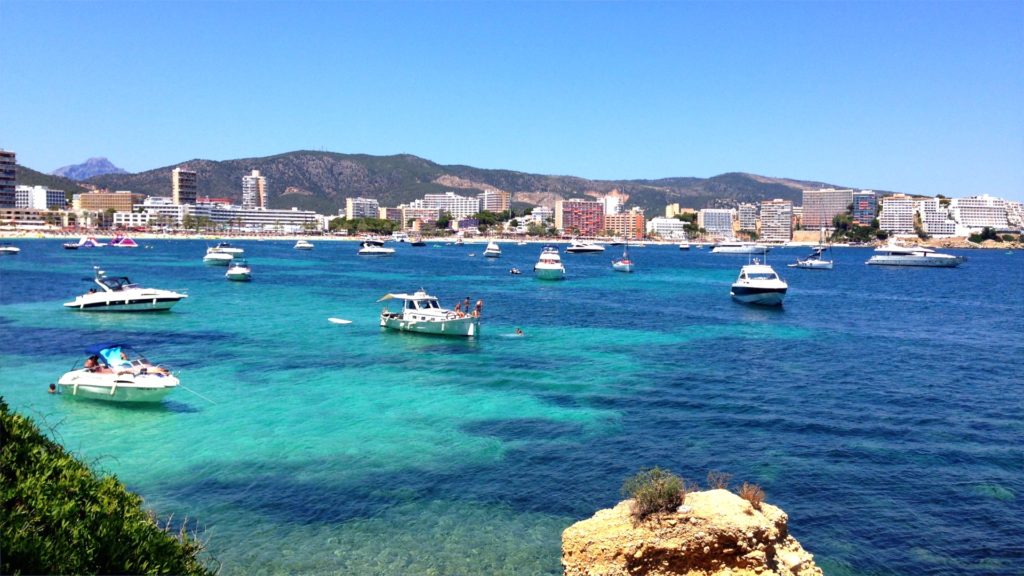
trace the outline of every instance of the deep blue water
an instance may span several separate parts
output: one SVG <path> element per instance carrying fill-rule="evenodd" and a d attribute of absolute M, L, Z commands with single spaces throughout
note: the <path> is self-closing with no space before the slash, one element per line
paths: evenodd
<path fill-rule="evenodd" d="M 256 277 L 251 284 L 226 282 L 221 269 L 201 264 L 206 242 L 143 241 L 153 249 L 63 251 L 58 241 L 19 241 L 21 255 L 0 258 L 0 392 L 12 406 L 44 423 L 64 445 L 140 493 L 158 514 L 199 524 L 225 574 L 328 573 L 536 574 L 560 572 L 560 533 L 566 526 L 618 501 L 622 480 L 643 467 L 659 465 L 697 482 L 712 468 L 763 486 L 768 500 L 790 513 L 790 529 L 829 574 L 1020 574 L 1024 552 L 1024 254 L 973 250 L 959 269 L 906 269 L 867 267 L 868 249 L 837 249 L 832 272 L 785 269 L 803 250 L 775 250 L 768 259 L 791 285 L 782 311 L 733 304 L 727 292 L 744 258 L 658 245 L 630 251 L 639 271 L 629 276 L 609 269 L 615 248 L 602 255 L 564 255 L 569 280 L 547 284 L 528 275 L 541 247 L 504 245 L 501 260 L 482 259 L 483 245 L 399 247 L 395 258 L 359 258 L 352 243 L 319 242 L 313 252 L 293 251 L 291 242 L 242 242 Z M 159 408 L 129 408 L 49 396 L 44 389 L 79 359 L 85 343 L 125 338 L 178 371 L 184 386 Z M 451 306 L 465 297 L 485 300 L 483 337 L 469 342 L 381 332 L 376 323 L 380 295 L 423 288 Z M 93 263 L 149 286 L 188 290 L 190 297 L 167 314 L 107 315 L 66 311 L 60 304 L 87 289 Z M 352 319 L 348 327 L 329 324 L 328 316 Z"/>

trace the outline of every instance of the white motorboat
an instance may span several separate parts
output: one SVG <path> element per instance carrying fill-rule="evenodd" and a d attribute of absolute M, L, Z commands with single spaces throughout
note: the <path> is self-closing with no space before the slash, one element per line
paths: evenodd
<path fill-rule="evenodd" d="M 565 268 L 561 261 L 559 253 L 557 249 L 553 247 L 545 247 L 540 255 L 538 262 L 534 266 L 535 277 L 542 280 L 562 280 L 565 276 Z"/>
<path fill-rule="evenodd" d="M 68 308 L 83 311 L 123 312 L 166 311 L 188 295 L 167 290 L 140 287 L 130 281 L 128 277 L 111 277 L 98 267 L 94 267 L 94 282 L 100 289 L 92 289 L 87 293 L 79 296 L 71 302 L 63 303 Z"/>
<path fill-rule="evenodd" d="M 235 255 L 240 255 L 244 254 L 244 249 L 233 245 L 227 242 L 221 242 L 215 246 L 208 248 L 207 253 L 219 253 Z"/>
<path fill-rule="evenodd" d="M 794 263 L 787 266 L 793 268 L 816 269 L 826 269 L 831 270 L 833 267 L 833 261 L 824 257 L 827 247 L 821 246 L 817 246 L 812 249 L 812 253 L 806 257 L 798 260 Z"/>
<path fill-rule="evenodd" d="M 0 255 L 16 255 L 20 253 L 20 248 L 17 247 L 8 243 L 2 243 L 0 246 Z"/>
<path fill-rule="evenodd" d="M 689 243 L 685 241 L 678 243 L 678 247 L 680 250 L 689 251 L 691 247 Z"/>
<path fill-rule="evenodd" d="M 517 246 L 526 246 L 528 243 L 524 240 L 522 240 L 517 242 Z"/>
<path fill-rule="evenodd" d="M 935 267 L 956 267 L 965 261 L 965 257 L 939 253 L 929 248 L 921 246 L 901 246 L 891 242 L 885 246 L 874 249 L 876 253 L 865 263 L 873 265 L 904 266 Z"/>
<path fill-rule="evenodd" d="M 109 343 L 96 345 L 85 349 L 89 356 L 82 367 L 77 367 L 64 374 L 57 383 L 62 394 L 69 397 L 128 403 L 158 403 L 179 384 L 179 380 L 165 367 L 153 364 L 127 344 Z"/>
<path fill-rule="evenodd" d="M 296 242 L 294 246 L 294 250 L 312 250 L 314 247 L 314 245 L 306 240 L 301 239 Z"/>
<path fill-rule="evenodd" d="M 743 303 L 770 306 L 781 306 L 789 286 L 768 264 L 759 264 L 756 259 L 752 263 L 742 267 L 738 279 L 732 284 L 730 293 L 733 299 Z"/>
<path fill-rule="evenodd" d="M 371 256 L 389 256 L 394 255 L 395 249 L 386 247 L 370 242 L 363 242 L 357 253 L 358 255 Z"/>
<path fill-rule="evenodd" d="M 109 244 L 111 247 L 128 248 L 137 248 L 138 244 L 134 240 L 127 236 L 118 234 L 112 239 Z"/>
<path fill-rule="evenodd" d="M 385 306 L 380 315 L 380 327 L 388 329 L 434 335 L 460 337 L 474 337 L 479 335 L 480 314 L 482 302 L 478 302 L 474 312 L 443 309 L 436 298 L 421 290 L 411 294 L 387 294 L 377 302 L 400 300 L 403 304 L 401 312 L 392 312 Z"/>
<path fill-rule="evenodd" d="M 398 231 L 393 231 L 391 239 L 394 241 L 402 243 L 409 241 L 409 236 L 407 233 Z"/>
<path fill-rule="evenodd" d="M 233 254 L 222 252 L 208 252 L 203 259 L 204 264 L 216 266 L 228 266 L 234 258 Z"/>
<path fill-rule="evenodd" d="M 574 239 L 570 242 L 570 246 L 566 248 L 566 253 L 590 253 L 605 252 L 605 247 L 595 243 L 579 241 Z"/>
<path fill-rule="evenodd" d="M 490 241 L 487 245 L 483 253 L 483 256 L 489 258 L 497 258 L 501 256 L 501 249 L 499 245 L 494 241 Z"/>
<path fill-rule="evenodd" d="M 771 249 L 766 245 L 751 242 L 731 241 L 724 241 L 715 245 L 712 249 L 712 254 L 739 254 L 743 255 L 760 254 L 764 254 Z"/>
<path fill-rule="evenodd" d="M 226 279 L 233 281 L 242 281 L 246 282 L 251 280 L 252 274 L 251 268 L 244 259 L 234 258 L 232 261 L 225 274 Z"/>

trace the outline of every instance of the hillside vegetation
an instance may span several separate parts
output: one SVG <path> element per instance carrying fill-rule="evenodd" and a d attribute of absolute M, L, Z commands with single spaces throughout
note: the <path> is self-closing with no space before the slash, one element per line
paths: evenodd
<path fill-rule="evenodd" d="M 183 528 L 175 535 L 160 527 L 152 516 L 142 509 L 142 498 L 128 491 L 115 477 L 100 478 L 56 443 L 45 437 L 29 419 L 10 411 L 5 401 L 0 398 L 0 529 L 0 574 L 168 574 L 213 575 L 198 559 L 203 546 Z"/>
<path fill-rule="evenodd" d="M 68 195 L 72 194 L 85 192 L 88 190 L 74 181 L 67 178 L 42 173 L 20 165 L 16 167 L 16 180 L 18 185 L 35 186 L 43 186 L 50 189 L 59 190 L 64 190 Z"/>
<path fill-rule="evenodd" d="M 198 172 L 200 195 L 227 198 L 240 203 L 242 177 L 254 169 L 267 177 L 270 207 L 310 209 L 329 214 L 344 208 L 345 197 L 369 197 L 378 199 L 382 206 L 393 206 L 419 198 L 425 194 L 452 190 L 464 195 L 474 195 L 485 189 L 497 189 L 511 193 L 516 204 L 553 206 L 556 200 L 577 197 L 601 197 L 607 194 L 619 194 L 627 206 L 641 207 L 651 215 L 658 215 L 669 202 L 695 208 L 734 205 L 738 202 L 757 202 L 764 199 L 779 198 L 799 200 L 802 189 L 829 186 L 825 183 L 773 178 L 741 173 L 731 173 L 709 178 L 671 178 L 652 180 L 592 180 L 571 176 L 538 175 L 508 170 L 481 169 L 462 165 L 441 165 L 413 155 L 379 156 L 312 151 L 297 151 L 268 157 L 218 161 L 198 159 L 135 174 L 110 174 L 89 178 L 88 183 L 112 189 L 124 189 L 149 195 L 170 195 L 170 172 L 176 165 Z"/>

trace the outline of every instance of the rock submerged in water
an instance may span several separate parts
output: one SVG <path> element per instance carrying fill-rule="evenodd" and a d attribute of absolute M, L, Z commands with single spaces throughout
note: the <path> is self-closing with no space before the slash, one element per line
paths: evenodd
<path fill-rule="evenodd" d="M 812 557 L 788 532 L 788 517 L 780 508 L 763 503 L 757 511 L 749 502 L 726 490 L 710 490 L 687 494 L 683 512 L 656 514 L 636 524 L 630 514 L 631 500 L 621 502 L 613 508 L 599 511 L 591 518 L 576 523 L 565 530 L 562 536 L 562 562 L 566 576 L 669 575 L 710 576 L 714 575 L 747 576 L 821 576 L 822 572 L 815 564 Z"/>

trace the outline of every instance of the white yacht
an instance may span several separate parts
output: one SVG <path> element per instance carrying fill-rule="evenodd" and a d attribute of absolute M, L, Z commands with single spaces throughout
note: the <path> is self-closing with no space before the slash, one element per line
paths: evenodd
<path fill-rule="evenodd" d="M 154 365 L 129 345 L 116 343 L 108 343 L 88 347 L 86 352 L 89 356 L 82 367 L 76 367 L 62 376 L 57 383 L 62 394 L 69 397 L 131 403 L 150 403 L 159 402 L 179 384 L 179 380 L 163 366 Z"/>
<path fill-rule="evenodd" d="M 101 269 L 94 267 L 95 273 L 93 281 L 100 288 L 92 290 L 63 305 L 68 308 L 83 311 L 122 312 L 161 311 L 168 310 L 188 295 L 166 290 L 145 288 L 132 283 L 128 277 L 110 277 Z"/>
<path fill-rule="evenodd" d="M 678 244 L 678 248 L 681 250 L 687 251 L 691 248 L 690 244 L 686 241 L 683 241 Z"/>
<path fill-rule="evenodd" d="M 220 252 L 208 252 L 203 259 L 204 264 L 215 266 L 228 266 L 234 258 L 234 255 L 230 253 Z"/>
<path fill-rule="evenodd" d="M 575 239 L 570 241 L 570 246 L 566 248 L 566 253 L 589 253 L 604 252 L 605 250 L 604 246 L 595 243 L 579 241 Z"/>
<path fill-rule="evenodd" d="M 20 248 L 19 248 L 7 242 L 0 244 L 0 255 L 16 255 L 20 253 Z"/>
<path fill-rule="evenodd" d="M 483 253 L 483 256 L 489 258 L 497 258 L 501 256 L 501 248 L 497 243 L 492 240 L 487 245 Z"/>
<path fill-rule="evenodd" d="M 723 241 L 715 245 L 712 250 L 712 254 L 740 254 L 744 255 L 757 254 L 764 254 L 771 249 L 766 245 L 751 242 L 731 241 Z"/>
<path fill-rule="evenodd" d="M 628 243 L 624 248 L 622 257 L 612 261 L 612 267 L 614 271 L 629 273 L 632 273 L 634 269 L 634 264 L 630 258 L 628 252 Z"/>
<path fill-rule="evenodd" d="M 875 250 L 875 254 L 865 263 L 873 265 L 906 266 L 939 267 L 955 267 L 966 261 L 965 257 L 939 253 L 929 248 L 921 246 L 901 246 L 892 242 Z"/>
<path fill-rule="evenodd" d="M 744 303 L 771 306 L 781 306 L 789 285 L 767 264 L 759 264 L 755 258 L 753 263 L 743 266 L 737 279 L 732 285 L 730 293 L 733 299 Z"/>
<path fill-rule="evenodd" d="M 540 255 L 538 262 L 534 265 L 534 270 L 536 278 L 544 280 L 562 280 L 565 276 L 565 268 L 561 261 L 559 253 L 557 249 L 553 247 L 545 247 Z"/>
<path fill-rule="evenodd" d="M 244 254 L 244 249 L 233 245 L 227 242 L 222 242 L 213 247 L 207 249 L 207 253 L 221 253 L 235 255 L 240 255 Z"/>
<path fill-rule="evenodd" d="M 376 243 L 370 242 L 363 242 L 357 253 L 358 255 L 371 256 L 389 256 L 394 255 L 396 249 L 385 247 Z"/>
<path fill-rule="evenodd" d="M 409 242 L 409 236 L 407 233 L 399 231 L 393 231 L 391 240 L 398 242 Z"/>
<path fill-rule="evenodd" d="M 396 300 L 402 301 L 402 311 L 392 312 L 385 306 L 380 315 L 380 327 L 388 329 L 443 336 L 464 337 L 473 337 L 479 335 L 479 328 L 481 303 L 477 302 L 477 307 L 472 313 L 468 310 L 464 311 L 457 311 L 441 308 L 437 298 L 421 290 L 411 294 L 387 294 L 377 302 Z"/>
<path fill-rule="evenodd" d="M 299 239 L 296 243 L 293 248 L 296 250 L 311 250 L 315 247 L 313 244 L 303 239 Z"/>
<path fill-rule="evenodd" d="M 252 271 L 246 260 L 239 258 L 234 258 L 225 274 L 225 278 L 232 281 L 242 281 L 244 282 L 251 281 L 252 277 Z"/>

